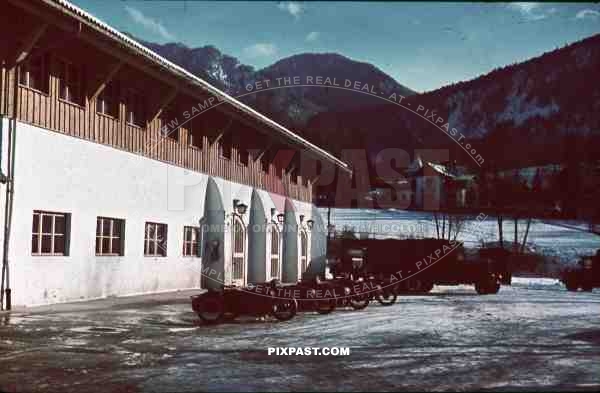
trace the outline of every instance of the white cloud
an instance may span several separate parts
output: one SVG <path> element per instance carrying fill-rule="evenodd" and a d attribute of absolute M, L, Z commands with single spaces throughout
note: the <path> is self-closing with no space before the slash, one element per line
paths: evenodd
<path fill-rule="evenodd" d="M 301 3 L 297 2 L 290 1 L 286 2 L 284 1 L 278 3 L 278 8 L 283 11 L 287 12 L 295 18 L 298 19 L 303 11 L 304 11 L 304 7 Z"/>
<path fill-rule="evenodd" d="M 271 57 L 277 53 L 277 48 L 274 44 L 268 43 L 257 43 L 247 47 L 243 50 L 245 55 L 252 58 L 261 57 Z"/>
<path fill-rule="evenodd" d="M 307 40 L 305 41 L 312 42 L 318 40 L 320 36 L 320 33 L 315 31 L 313 31 L 308 34 L 305 39 Z"/>
<path fill-rule="evenodd" d="M 521 14 L 521 15 L 525 21 L 536 21 L 544 19 L 551 14 L 555 13 L 556 9 L 552 8 L 548 10 L 544 9 L 543 4 L 534 2 L 518 2 L 514 3 L 511 3 L 507 5 L 508 8 L 517 12 Z"/>
<path fill-rule="evenodd" d="M 589 9 L 585 9 L 578 12 L 577 13 L 575 17 L 577 19 L 590 19 L 595 20 L 599 18 L 600 18 L 600 12 L 598 11 L 593 10 Z"/>
<path fill-rule="evenodd" d="M 175 36 L 168 31 L 160 22 L 149 17 L 145 15 L 139 10 L 135 8 L 129 6 L 125 6 L 125 9 L 131 19 L 136 23 L 153 32 L 154 33 L 159 35 L 166 40 L 174 40 Z"/>
<path fill-rule="evenodd" d="M 536 9 L 540 7 L 540 3 L 530 2 L 517 2 L 513 3 L 509 3 L 508 7 L 523 13 L 527 14 L 532 12 Z"/>

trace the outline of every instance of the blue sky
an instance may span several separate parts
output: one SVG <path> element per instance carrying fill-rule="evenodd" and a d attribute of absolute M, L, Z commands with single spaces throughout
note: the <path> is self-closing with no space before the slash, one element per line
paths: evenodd
<path fill-rule="evenodd" d="M 336 52 L 356 60 L 372 63 L 404 85 L 417 91 L 431 90 L 449 83 L 471 79 L 496 67 L 524 60 L 600 32 L 600 5 L 592 3 L 505 3 L 483 4 L 476 3 L 302 2 L 152 1 L 125 1 L 73 0 L 76 4 L 119 30 L 127 31 L 143 39 L 161 43 L 179 41 L 191 47 L 213 45 L 225 53 L 236 57 L 243 63 L 261 68 L 290 55 L 306 52 Z"/>

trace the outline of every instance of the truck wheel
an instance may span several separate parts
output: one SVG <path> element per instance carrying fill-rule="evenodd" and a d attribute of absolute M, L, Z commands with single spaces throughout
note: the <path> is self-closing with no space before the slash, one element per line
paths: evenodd
<path fill-rule="evenodd" d="M 298 306 L 296 299 L 273 299 L 271 314 L 280 321 L 286 321 L 292 319 L 296 315 Z"/>
<path fill-rule="evenodd" d="M 572 281 L 569 280 L 565 282 L 566 289 L 571 292 L 577 292 L 579 287 L 580 286 L 576 283 Z"/>
<path fill-rule="evenodd" d="M 355 295 L 350 298 L 350 306 L 355 310 L 361 310 L 365 308 L 369 305 L 370 301 L 369 295 L 365 294 L 361 294 L 359 295 Z"/>
<path fill-rule="evenodd" d="M 487 290 L 485 283 L 482 283 L 478 282 L 476 283 L 475 284 L 475 289 L 478 295 L 483 295 L 488 293 Z"/>
<path fill-rule="evenodd" d="M 494 283 L 490 283 L 490 288 L 489 286 L 488 294 L 496 294 L 499 292 L 500 288 L 500 283 L 496 282 L 492 282 Z"/>
<path fill-rule="evenodd" d="M 422 285 L 421 291 L 419 292 L 424 293 L 429 293 L 433 288 L 434 284 L 431 282 L 424 282 Z"/>
<path fill-rule="evenodd" d="M 223 318 L 224 314 L 224 300 L 222 295 L 217 293 L 213 294 L 208 294 L 199 299 L 197 315 L 205 322 L 208 323 L 217 323 Z"/>
<path fill-rule="evenodd" d="M 492 277 L 488 277 L 488 278 L 476 283 L 475 284 L 475 289 L 477 293 L 481 295 L 490 294 L 497 294 L 500 288 L 500 283 L 496 279 Z"/>
<path fill-rule="evenodd" d="M 395 303 L 397 299 L 397 294 L 393 291 L 381 291 L 383 292 L 376 294 L 376 298 L 379 303 L 384 306 L 389 306 Z"/>

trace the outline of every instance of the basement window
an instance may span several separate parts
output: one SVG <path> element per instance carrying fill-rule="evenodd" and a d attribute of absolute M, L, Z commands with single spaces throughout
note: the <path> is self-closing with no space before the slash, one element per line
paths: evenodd
<path fill-rule="evenodd" d="M 125 221 L 121 219 L 102 217 L 97 217 L 96 240 L 96 256 L 124 256 L 124 235 Z"/>
<path fill-rule="evenodd" d="M 165 257 L 167 254 L 167 225 L 158 223 L 146 222 L 145 227 L 144 250 L 144 256 Z"/>
<path fill-rule="evenodd" d="M 37 210 L 33 212 L 32 229 L 32 255 L 39 256 L 64 256 L 68 255 L 68 243 L 70 232 L 70 214 L 64 213 L 49 212 Z"/>
<path fill-rule="evenodd" d="M 183 256 L 193 256 L 191 257 L 199 256 L 198 249 L 198 245 L 200 229 L 199 227 L 185 226 L 184 229 L 183 252 Z"/>

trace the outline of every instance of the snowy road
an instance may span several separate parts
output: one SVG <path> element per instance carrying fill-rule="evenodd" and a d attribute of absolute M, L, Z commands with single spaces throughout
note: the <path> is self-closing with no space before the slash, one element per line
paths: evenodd
<path fill-rule="evenodd" d="M 174 300 L 55 312 L 35 312 L 23 315 L 1 316 L 5 320 L 0 325 L 0 391 L 57 391 L 61 392 L 247 390 L 428 390 L 577 389 L 600 390 L 600 293 L 569 293 L 551 281 L 530 285 L 518 279 L 515 287 L 503 287 L 498 295 L 479 296 L 469 287 L 438 287 L 428 296 L 406 296 L 389 308 L 373 303 L 363 311 L 338 311 L 325 317 L 305 312 L 289 322 L 262 322 L 248 319 L 215 327 L 199 326 L 185 297 Z M 351 347 L 350 356 L 267 356 L 270 347 Z"/>

